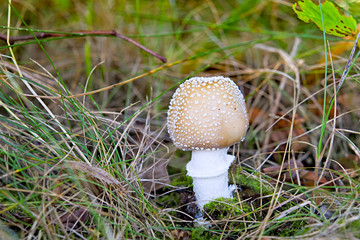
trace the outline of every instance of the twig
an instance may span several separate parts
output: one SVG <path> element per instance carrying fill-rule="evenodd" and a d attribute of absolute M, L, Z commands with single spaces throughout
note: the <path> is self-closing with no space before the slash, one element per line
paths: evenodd
<path fill-rule="evenodd" d="M 100 31 L 94 30 L 96 31 L 78 31 L 67 33 L 49 33 L 45 32 L 39 33 L 33 35 L 17 36 L 13 36 L 8 39 L 6 38 L 8 37 L 4 34 L 0 34 L 0 40 L 4 41 L 5 42 L 9 41 L 10 44 L 13 44 L 18 41 L 23 41 L 35 39 L 43 39 L 53 37 L 75 36 L 112 36 L 123 39 L 123 40 L 127 41 L 159 59 L 163 62 L 167 62 L 167 59 L 149 49 L 137 42 L 119 33 L 114 30 L 106 31 L 98 30 Z"/>
<path fill-rule="evenodd" d="M 330 103 L 331 103 L 335 95 L 336 94 L 338 93 L 344 81 L 347 76 L 349 71 L 352 64 L 352 60 L 355 53 L 356 48 L 359 40 L 360 35 L 360 31 L 359 34 L 357 36 L 355 43 L 353 47 L 349 58 L 345 67 L 345 69 L 343 73 L 338 86 L 337 87 L 335 92 L 329 102 Z"/>

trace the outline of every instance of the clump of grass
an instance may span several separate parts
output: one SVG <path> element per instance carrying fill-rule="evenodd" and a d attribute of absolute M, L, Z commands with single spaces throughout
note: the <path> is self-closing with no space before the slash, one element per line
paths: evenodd
<path fill-rule="evenodd" d="M 44 84 L 38 85 L 32 80 L 11 72 L 2 65 L 1 88 L 0 98 L 2 109 L 1 120 L 1 196 L 1 218 L 24 236 L 36 237 L 42 235 L 87 238 L 126 236 L 130 238 L 153 236 L 161 229 L 162 234 L 169 234 L 160 219 L 155 217 L 156 207 L 149 203 L 141 188 L 138 174 L 142 164 L 148 157 L 144 157 L 145 145 L 139 150 L 138 134 L 143 134 L 145 139 L 146 132 L 137 130 L 133 121 L 123 119 L 122 123 L 115 121 L 121 113 L 113 113 L 115 117 L 113 121 L 100 112 L 92 112 L 85 108 L 79 100 L 62 97 Z M 15 80 L 19 83 L 27 82 L 33 91 L 32 97 L 26 96 L 25 85 L 15 89 L 12 84 Z M 49 76 L 48 81 L 57 81 Z M 40 98 L 45 96 L 55 98 L 49 99 Z M 152 228 L 148 228 L 150 221 Z M 55 109 L 55 113 L 50 109 Z"/>

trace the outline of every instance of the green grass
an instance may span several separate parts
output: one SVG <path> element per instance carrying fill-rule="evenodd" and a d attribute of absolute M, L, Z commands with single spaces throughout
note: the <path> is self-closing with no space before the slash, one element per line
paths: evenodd
<path fill-rule="evenodd" d="M 114 30 L 129 37 L 169 60 L 165 63 L 120 38 L 80 34 L 16 42 L 9 47 L 4 41 L 0 47 L 0 232 L 14 238 L 45 239 L 176 239 L 189 236 L 193 239 L 234 239 L 238 237 L 246 239 L 257 239 L 263 236 L 303 239 L 330 236 L 341 238 L 359 237 L 359 170 L 360 118 L 357 95 L 360 89 L 358 78 L 359 70 L 357 54 L 346 81 L 332 102 L 328 104 L 328 97 L 334 93 L 334 80 L 340 79 L 351 49 L 335 50 L 345 40 L 324 35 L 313 25 L 300 22 L 291 8 L 291 3 L 258 0 L 222 1 L 153 1 L 32 1 L 13 2 L 9 17 L 8 2 L 1 2 L 0 33 L 13 36 L 30 35 L 41 32 L 54 33 L 66 33 L 82 30 Z M 166 127 L 166 113 L 170 98 L 178 85 L 190 76 L 210 76 L 223 75 L 232 78 L 244 93 L 251 122 L 245 141 L 231 148 L 237 164 L 248 170 L 236 180 L 243 189 L 237 197 L 222 205 L 207 220 L 211 222 L 211 228 L 198 227 L 189 216 L 189 208 L 177 204 L 192 194 L 191 186 L 184 186 L 185 165 L 191 153 L 176 150 L 168 137 Z M 264 168 L 289 163 L 294 159 L 304 164 L 286 182 L 281 174 L 271 178 L 262 172 Z M 170 173 L 170 183 L 165 179 L 150 179 L 143 177 L 155 167 L 164 174 Z M 145 181 L 159 181 L 167 187 L 151 192 Z M 304 182 L 311 176 L 321 176 L 332 183 L 328 186 L 314 179 Z M 353 3 L 343 2 L 346 11 L 354 7 Z M 160 160 L 167 164 L 167 170 L 156 165 Z M 325 60 L 326 54 L 332 52 L 332 59 Z M 357 11 L 351 11 L 355 19 L 359 19 Z M 335 121 L 330 110 L 336 109 Z M 256 194 L 248 189 L 255 185 Z M 343 171 L 350 164 L 351 170 Z"/>

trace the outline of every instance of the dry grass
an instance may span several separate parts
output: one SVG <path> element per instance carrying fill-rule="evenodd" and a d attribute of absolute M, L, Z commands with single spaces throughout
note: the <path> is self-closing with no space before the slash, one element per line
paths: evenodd
<path fill-rule="evenodd" d="M 331 56 L 325 67 L 322 34 L 313 26 L 300 23 L 291 9 L 291 4 L 279 1 L 244 1 L 240 4 L 220 1 L 189 2 L 159 1 L 152 2 L 109 1 L 102 3 L 94 1 L 52 1 L 47 3 L 40 1 L 13 2 L 10 25 L 6 25 L 8 12 L 1 13 L 2 33 L 6 34 L 9 26 L 23 29 L 10 31 L 12 36 L 29 34 L 25 22 L 31 30 L 74 31 L 87 29 L 100 30 L 114 29 L 133 38 L 150 49 L 168 58 L 168 64 L 163 65 L 158 59 L 119 39 L 108 37 L 67 37 L 26 44 L 1 47 L 0 67 L 0 233 L 14 239 L 184 239 L 188 238 L 257 239 L 291 238 L 325 239 L 330 236 L 340 239 L 354 239 L 360 236 L 359 182 L 360 144 L 358 60 L 354 65 L 335 100 L 324 133 L 320 132 L 323 122 L 324 90 L 330 98 L 334 92 L 335 83 L 341 76 L 351 48 L 339 39 L 328 38 Z M 193 75 L 209 76 L 222 75 L 232 78 L 244 92 L 251 123 L 246 140 L 231 149 L 236 157 L 236 164 L 242 166 L 247 179 L 261 179 L 263 188 L 271 188 L 270 193 L 250 194 L 239 192 L 233 203 L 221 203 L 229 214 L 224 218 L 213 219 L 211 228 L 198 228 L 191 217 L 191 189 L 170 181 L 184 175 L 184 168 L 190 154 L 175 150 L 167 135 L 165 123 L 168 102 L 177 84 Z M 83 94 L 131 79 L 130 83 L 89 95 Z M 275 171 L 291 166 L 290 170 L 280 174 Z M 245 205 L 250 203 L 253 209 L 247 212 Z M 324 77 L 324 67 L 328 68 L 328 77 Z M 8 9 L 5 1 L 0 7 Z"/>

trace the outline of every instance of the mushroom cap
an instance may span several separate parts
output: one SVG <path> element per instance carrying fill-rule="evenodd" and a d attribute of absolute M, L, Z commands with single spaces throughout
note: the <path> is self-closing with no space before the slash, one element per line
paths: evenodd
<path fill-rule="evenodd" d="M 194 77 L 185 81 L 175 92 L 170 102 L 167 121 L 168 131 L 172 140 L 177 148 L 184 150 L 193 150 L 216 149 L 224 148 L 240 141 L 244 138 L 249 123 L 248 121 L 245 103 L 242 93 L 237 86 L 231 79 L 220 76 L 215 77 Z"/>

